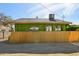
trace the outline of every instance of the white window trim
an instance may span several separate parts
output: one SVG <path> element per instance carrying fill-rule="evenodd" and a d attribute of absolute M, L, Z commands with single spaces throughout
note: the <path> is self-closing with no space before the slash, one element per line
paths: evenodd
<path fill-rule="evenodd" d="M 50 26 L 46 26 L 46 31 L 52 31 L 52 26 L 48 25 Z"/>
<path fill-rule="evenodd" d="M 55 31 L 61 31 L 61 25 L 57 25 L 56 27 L 55 25 Z"/>

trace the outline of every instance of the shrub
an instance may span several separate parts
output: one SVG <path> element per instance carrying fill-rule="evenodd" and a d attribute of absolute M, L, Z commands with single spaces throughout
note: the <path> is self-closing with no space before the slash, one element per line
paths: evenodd
<path fill-rule="evenodd" d="M 76 31 L 77 27 L 70 26 L 66 28 L 66 31 Z"/>
<path fill-rule="evenodd" d="M 76 31 L 79 31 L 79 28 L 77 28 Z"/>

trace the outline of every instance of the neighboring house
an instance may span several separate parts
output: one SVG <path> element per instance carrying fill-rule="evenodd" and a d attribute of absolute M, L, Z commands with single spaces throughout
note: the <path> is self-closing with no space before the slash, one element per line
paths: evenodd
<path fill-rule="evenodd" d="M 10 16 L 6 16 L 2 13 L 0 13 L 0 31 L 12 31 L 13 30 L 12 27 L 14 23 L 14 19 L 13 21 L 12 19 Z"/>
<path fill-rule="evenodd" d="M 21 18 L 17 19 L 13 22 L 15 22 L 15 31 L 64 31 L 65 29 L 64 28 L 70 25 L 71 23 L 72 25 L 72 22 L 62 21 L 64 20 L 55 19 L 54 14 L 49 14 L 49 18 L 48 19 L 46 18 L 37 18 L 39 17 L 33 18 Z"/>
<path fill-rule="evenodd" d="M 5 21 L 4 25 L 3 22 L 0 21 L 0 31 L 4 31 L 2 30 L 7 31 L 11 31 L 11 24 L 13 24 L 13 21 Z"/>
<path fill-rule="evenodd" d="M 0 31 L 4 31 L 3 30 L 8 32 L 12 29 L 11 28 L 3 25 L 0 25 Z"/>

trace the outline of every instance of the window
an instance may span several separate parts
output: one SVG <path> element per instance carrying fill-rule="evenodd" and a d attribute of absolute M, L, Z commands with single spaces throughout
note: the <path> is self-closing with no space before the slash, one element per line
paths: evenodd
<path fill-rule="evenodd" d="M 39 29 L 39 27 L 31 27 L 30 30 L 33 31 L 38 31 Z"/>
<path fill-rule="evenodd" d="M 58 25 L 55 27 L 55 31 L 61 31 L 61 27 L 62 26 Z"/>
<path fill-rule="evenodd" d="M 52 31 L 52 26 L 46 26 L 46 31 Z"/>

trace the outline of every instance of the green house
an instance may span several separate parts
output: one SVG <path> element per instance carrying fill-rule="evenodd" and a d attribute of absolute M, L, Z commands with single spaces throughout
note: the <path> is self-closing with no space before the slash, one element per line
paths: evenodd
<path fill-rule="evenodd" d="M 37 18 L 39 17 L 33 18 L 20 18 L 16 20 L 15 21 L 15 31 L 64 31 L 66 27 L 70 25 L 71 24 L 73 23 L 71 22 L 69 22 L 57 19 L 54 18 L 54 14 L 49 14 L 49 18 Z"/>

